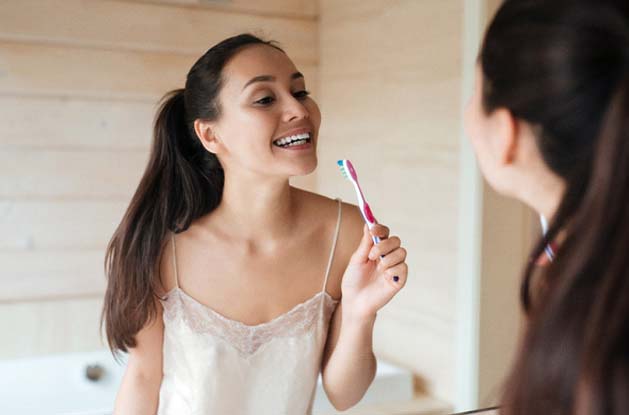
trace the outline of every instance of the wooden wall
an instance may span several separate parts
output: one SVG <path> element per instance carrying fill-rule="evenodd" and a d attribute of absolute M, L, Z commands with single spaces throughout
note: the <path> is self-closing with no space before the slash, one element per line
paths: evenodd
<path fill-rule="evenodd" d="M 378 355 L 412 369 L 417 373 L 420 387 L 447 399 L 453 398 L 456 371 L 455 354 L 457 237 L 460 115 L 461 102 L 463 2 L 450 0 L 396 1 L 362 0 L 321 0 L 320 5 L 320 100 L 323 115 L 321 153 L 318 180 L 319 189 L 326 194 L 338 195 L 355 204 L 356 198 L 349 184 L 342 179 L 335 167 L 335 160 L 346 157 L 353 161 L 376 217 L 402 237 L 409 252 L 410 275 L 406 288 L 380 313 L 376 327 L 375 346 Z"/>
<path fill-rule="evenodd" d="M 501 197 L 487 186 L 484 190 L 483 226 L 485 230 L 482 243 L 483 273 L 480 302 L 481 306 L 479 340 L 479 377 L 478 400 L 480 404 L 488 404 L 497 403 L 502 382 L 515 355 L 524 325 L 524 318 L 519 300 L 519 291 L 522 272 L 534 244 L 540 236 L 541 230 L 537 215 L 529 208 L 519 202 Z M 487 0 L 486 9 L 487 23 L 489 23 L 504 0 Z"/>
<path fill-rule="evenodd" d="M 228 3 L 206 4 L 181 0 L 160 1 L 0 0 L 0 265 L 0 334 L 0 359 L 57 352 L 89 350 L 102 347 L 96 327 L 105 283 L 102 268 L 104 248 L 128 203 L 146 163 L 151 135 L 151 124 L 158 99 L 168 90 L 182 86 L 189 67 L 208 47 L 227 36 L 248 31 L 279 40 L 307 78 L 316 95 L 318 66 L 317 3 L 305 0 L 234 0 Z M 297 181 L 300 186 L 314 188 L 314 176 Z"/>

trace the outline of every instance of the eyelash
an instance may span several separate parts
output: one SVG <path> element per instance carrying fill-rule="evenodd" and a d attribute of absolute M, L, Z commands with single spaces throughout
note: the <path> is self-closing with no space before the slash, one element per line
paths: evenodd
<path fill-rule="evenodd" d="M 254 102 L 254 103 L 259 105 L 266 106 L 270 105 L 271 103 L 275 101 L 275 98 L 268 96 Z M 306 90 L 302 90 L 297 92 L 293 94 L 294 97 L 299 100 L 303 100 L 307 98 L 310 94 L 310 92 Z"/>

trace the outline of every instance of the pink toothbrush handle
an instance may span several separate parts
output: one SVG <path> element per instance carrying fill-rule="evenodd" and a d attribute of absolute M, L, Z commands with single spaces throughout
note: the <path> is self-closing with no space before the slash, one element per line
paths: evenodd
<path fill-rule="evenodd" d="M 373 225 L 377 224 L 377 222 L 372 212 L 368 203 L 364 201 L 364 211 L 365 217 L 368 223 L 369 228 Z M 372 236 L 372 238 L 375 244 L 381 243 L 380 242 L 380 238 L 376 236 Z"/>
<path fill-rule="evenodd" d="M 377 223 L 377 222 L 372 212 L 368 203 L 366 202 L 364 202 L 364 210 L 365 216 L 368 222 L 372 225 Z"/>

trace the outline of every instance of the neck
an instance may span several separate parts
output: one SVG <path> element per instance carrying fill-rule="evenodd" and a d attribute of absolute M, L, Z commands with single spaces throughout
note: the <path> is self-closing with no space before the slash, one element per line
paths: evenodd
<path fill-rule="evenodd" d="M 244 239 L 250 242 L 278 240 L 290 235 L 296 221 L 296 204 L 293 190 L 290 186 L 288 179 L 263 177 L 243 174 L 237 175 L 225 171 L 225 183 L 221 202 L 212 215 L 223 229 L 228 229 L 229 234 L 239 239 Z"/>
<path fill-rule="evenodd" d="M 537 212 L 542 215 L 550 222 L 556 213 L 565 191 L 565 183 L 560 177 L 549 171 L 533 176 L 519 188 L 521 189 L 519 197 L 523 201 L 530 206 Z"/>

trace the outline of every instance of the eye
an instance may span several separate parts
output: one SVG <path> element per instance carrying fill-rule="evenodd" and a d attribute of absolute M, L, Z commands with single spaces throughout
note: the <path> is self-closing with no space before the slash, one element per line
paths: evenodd
<path fill-rule="evenodd" d="M 293 94 L 294 97 L 299 100 L 302 100 L 306 98 L 310 95 L 310 92 L 306 90 L 302 90 L 294 93 Z"/>
<path fill-rule="evenodd" d="M 266 96 L 268 97 L 265 97 L 255 101 L 254 104 L 258 105 L 265 106 L 272 104 L 275 100 L 275 98 L 270 96 Z"/>

